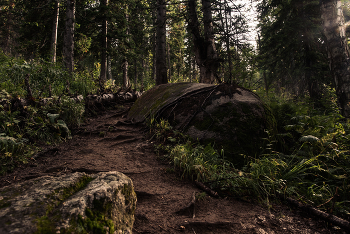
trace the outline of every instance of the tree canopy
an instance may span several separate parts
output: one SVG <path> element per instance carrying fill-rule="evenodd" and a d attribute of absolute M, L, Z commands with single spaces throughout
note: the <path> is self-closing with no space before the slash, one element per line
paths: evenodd
<path fill-rule="evenodd" d="M 184 81 L 214 83 L 237 83 L 253 89 L 262 88 L 267 92 L 272 89 L 277 90 L 287 90 L 294 95 L 308 95 L 315 100 L 319 100 L 326 87 L 336 89 L 341 109 L 345 109 L 348 95 L 346 78 L 341 78 L 336 74 L 344 74 L 344 70 L 331 55 L 337 45 L 331 44 L 325 26 L 335 17 L 323 10 L 325 5 L 333 6 L 342 21 L 337 22 L 348 36 L 350 32 L 350 9 L 348 1 L 302 0 L 262 0 L 248 1 L 230 0 L 202 1 L 192 0 L 184 2 L 175 0 L 167 1 L 143 0 L 121 1 L 110 0 L 98 1 L 94 0 L 74 1 L 1 0 L 0 5 L 1 17 L 0 47 L 5 54 L 28 59 L 35 59 L 39 58 L 64 64 L 69 72 L 91 72 L 102 90 L 109 80 L 127 87 L 133 85 L 135 89 L 141 89 L 145 86 L 170 82 Z M 247 43 L 247 32 L 255 32 L 255 43 Z M 256 18 L 248 17 L 249 8 L 255 8 Z M 252 20 L 259 23 L 257 28 L 248 27 Z M 348 55 L 344 54 L 343 63 L 347 61 Z M 52 58 L 55 47 L 57 59 Z M 339 50 L 347 51 L 347 44 Z"/>

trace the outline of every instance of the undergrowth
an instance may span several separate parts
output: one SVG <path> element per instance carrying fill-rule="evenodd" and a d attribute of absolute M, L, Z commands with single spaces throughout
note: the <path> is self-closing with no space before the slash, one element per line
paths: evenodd
<path fill-rule="evenodd" d="M 77 103 L 66 94 L 66 90 L 67 80 L 71 85 L 71 92 L 84 95 L 94 90 L 95 86 L 88 74 L 69 76 L 62 67 L 40 60 L 26 61 L 20 58 L 16 58 L 5 56 L 0 50 L 0 176 L 23 163 L 27 163 L 39 149 L 39 146 L 57 143 L 71 137 L 70 129 L 80 125 L 83 119 L 85 108 L 84 103 Z M 24 81 L 25 77 L 29 77 L 29 82 L 32 95 L 32 105 L 24 104 L 24 101 L 28 95 L 28 89 Z"/>
<path fill-rule="evenodd" d="M 310 103 L 287 98 L 283 100 L 277 98 L 264 101 L 270 106 L 278 124 L 278 132 L 274 133 L 267 132 L 268 137 L 264 138 L 265 146 L 258 157 L 245 156 L 248 162 L 243 168 L 236 168 L 224 155 L 224 150 L 218 151 L 211 144 L 204 146 L 194 141 L 173 129 L 166 120 L 149 119 L 150 135 L 156 143 L 156 148 L 166 159 L 170 161 L 176 171 L 180 172 L 181 177 L 201 181 L 222 195 L 257 200 L 264 203 L 281 196 L 291 197 L 325 211 L 350 219 L 350 201 L 349 197 L 350 191 L 349 179 L 350 173 L 350 123 L 342 118 L 337 109 L 326 113 L 309 107 Z"/>
<path fill-rule="evenodd" d="M 47 144 L 57 143 L 71 137 L 70 129 L 81 124 L 84 112 L 84 103 L 77 103 L 68 97 L 54 98 L 43 106 L 24 106 L 13 111 L 13 106 L 17 103 L 13 103 L 13 98 L 4 89 L 0 94 L 0 159 L 1 163 L 0 168 L 0 175 L 5 173 L 11 170 L 19 164 L 27 162 L 38 150 L 37 146 Z"/>

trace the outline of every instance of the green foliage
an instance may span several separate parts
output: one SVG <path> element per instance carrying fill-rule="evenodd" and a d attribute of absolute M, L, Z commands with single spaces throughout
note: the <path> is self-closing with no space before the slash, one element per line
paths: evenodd
<path fill-rule="evenodd" d="M 6 103 L 7 107 L 6 109 L 4 105 L 0 106 L 0 159 L 1 163 L 0 170 L 0 174 L 2 174 L 9 170 L 12 170 L 18 163 L 26 163 L 28 159 L 36 151 L 34 145 L 36 143 L 41 143 L 51 144 L 71 137 L 69 127 L 79 126 L 82 121 L 84 110 L 84 103 L 76 103 L 68 97 L 63 96 L 58 102 L 58 99 L 53 99 L 45 105 L 40 107 L 27 106 L 22 112 L 18 111 L 11 112 L 11 103 L 6 99 L 0 99 L 0 103 Z M 6 93 L 4 90 L 2 93 Z"/>
<path fill-rule="evenodd" d="M 80 103 L 67 96 L 61 95 L 66 91 L 67 80 L 71 85 L 70 91 L 85 95 L 97 88 L 88 73 L 81 72 L 71 77 L 61 66 L 48 63 L 43 60 L 36 60 L 26 61 L 20 58 L 13 58 L 0 53 L 0 133 L 1 138 L 0 151 L 0 158 L 1 162 L 0 171 L 0 175 L 12 169 L 19 163 L 25 163 L 36 150 L 33 144 L 51 144 L 71 137 L 70 128 L 79 126 L 83 120 L 85 108 L 84 103 Z M 22 106 L 21 101 L 27 94 L 27 88 L 24 82 L 24 77 L 29 77 L 29 84 L 32 92 L 33 98 L 37 101 L 36 105 Z M 51 95 L 54 95 L 50 98 L 45 98 Z M 38 103 L 44 103 L 42 106 Z"/>
<path fill-rule="evenodd" d="M 258 5 L 260 34 L 258 43 L 259 49 L 258 66 L 261 70 L 266 89 L 270 87 L 274 87 L 278 88 L 283 87 L 297 94 L 303 93 L 307 91 L 313 99 L 318 99 L 318 88 L 322 83 L 331 84 L 327 57 L 327 52 L 322 33 L 321 12 L 318 0 L 296 0 L 290 1 L 276 0 L 274 1 L 261 1 Z"/>
<path fill-rule="evenodd" d="M 278 133 L 268 132 L 263 153 L 258 157 L 245 156 L 248 162 L 243 168 L 237 169 L 229 162 L 224 159 L 223 152 L 219 153 L 210 145 L 204 146 L 192 142 L 184 136 L 180 139 L 169 124 L 161 119 L 159 123 L 153 119 L 150 120 L 151 131 L 157 142 L 162 143 L 162 150 L 166 153 L 165 157 L 171 161 L 175 170 L 181 172 L 181 177 L 201 181 L 223 194 L 242 198 L 257 199 L 262 202 L 281 196 L 294 197 L 304 202 L 317 207 L 326 211 L 332 210 L 335 214 L 347 217 L 350 215 L 348 194 L 350 193 L 349 181 L 350 175 L 350 162 L 348 153 L 350 149 L 350 123 L 343 121 L 337 110 L 327 115 L 319 114 L 307 115 L 307 113 L 321 113 L 308 107 L 309 103 L 286 98 L 281 98 L 271 102 L 271 107 L 278 123 Z M 177 143 L 174 147 L 173 142 Z"/>
<path fill-rule="evenodd" d="M 42 60 L 36 61 L 26 61 L 22 59 L 18 58 L 12 58 L 8 57 L 4 63 L 0 63 L 0 89 L 5 89 L 9 93 L 18 95 L 22 97 L 26 96 L 27 92 L 24 82 L 24 78 L 29 75 L 29 83 L 33 92 L 33 96 L 37 97 L 42 96 L 46 97 L 49 96 L 49 88 L 51 85 L 52 93 L 54 94 L 58 94 L 62 93 L 65 88 L 65 83 L 69 76 L 62 68 L 58 66 L 54 66 Z"/>
<path fill-rule="evenodd" d="M 97 82 L 99 74 L 98 75 L 97 70 L 96 70 L 89 72 L 85 70 L 83 71 L 78 71 L 78 72 L 74 74 L 73 78 L 70 82 L 70 86 L 71 92 L 75 92 L 74 93 L 83 95 L 85 97 L 89 94 L 94 93 L 98 90 L 98 86 Z"/>
<path fill-rule="evenodd" d="M 94 91 L 97 90 L 94 80 L 97 80 L 98 75 L 93 69 L 91 72 L 83 71 L 78 72 L 72 76 L 59 64 L 53 64 L 40 59 L 27 61 L 20 58 L 15 58 L 7 56 L 0 52 L 1 61 L 0 64 L 0 90 L 3 89 L 15 96 L 25 97 L 27 94 L 27 88 L 24 82 L 25 77 L 29 76 L 29 83 L 33 96 L 37 99 L 54 95 L 59 96 L 66 91 L 67 81 L 70 83 L 70 91 L 74 93 L 85 95 Z"/>

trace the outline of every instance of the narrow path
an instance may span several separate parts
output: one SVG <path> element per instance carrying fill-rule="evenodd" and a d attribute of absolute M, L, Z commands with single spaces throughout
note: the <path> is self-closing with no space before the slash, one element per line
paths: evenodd
<path fill-rule="evenodd" d="M 257 205 L 229 198 L 216 199 L 206 195 L 191 182 L 183 180 L 172 170 L 171 166 L 159 160 L 153 150 L 152 144 L 145 139 L 141 126 L 129 125 L 124 124 L 121 112 L 112 111 L 92 119 L 75 131 L 73 139 L 59 145 L 52 147 L 41 153 L 29 164 L 16 170 L 12 173 L 0 178 L 0 187 L 13 183 L 45 175 L 59 175 L 64 173 L 77 172 L 95 173 L 102 171 L 119 171 L 130 177 L 133 181 L 135 190 L 138 198 L 133 233 L 189 233 L 193 234 L 220 233 L 299 233 L 311 234 L 322 233 L 344 233 L 339 230 L 327 228 L 324 222 L 314 220 L 301 214 L 294 213 L 288 209 L 275 205 L 269 214 L 267 209 Z M 196 197 L 195 203 L 190 202 Z"/>

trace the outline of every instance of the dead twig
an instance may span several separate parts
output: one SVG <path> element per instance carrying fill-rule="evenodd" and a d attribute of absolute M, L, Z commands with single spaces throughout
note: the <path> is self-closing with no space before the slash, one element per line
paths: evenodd
<path fill-rule="evenodd" d="M 219 197 L 218 193 L 214 191 L 202 183 L 198 181 L 195 181 L 195 184 L 201 189 L 206 192 L 210 195 L 214 197 L 219 198 Z"/>
<path fill-rule="evenodd" d="M 347 232 L 349 232 L 350 230 L 350 222 L 348 221 L 333 215 L 317 209 L 311 206 L 303 204 L 294 199 L 290 198 L 286 198 L 285 200 L 289 203 L 299 208 L 300 209 L 310 213 L 324 220 L 342 228 Z"/>
<path fill-rule="evenodd" d="M 192 218 L 195 218 L 195 209 L 196 195 L 195 197 L 196 193 L 197 192 L 193 192 L 192 199 L 189 204 L 176 212 L 178 214 L 183 214 L 184 212 L 192 210 Z"/>

